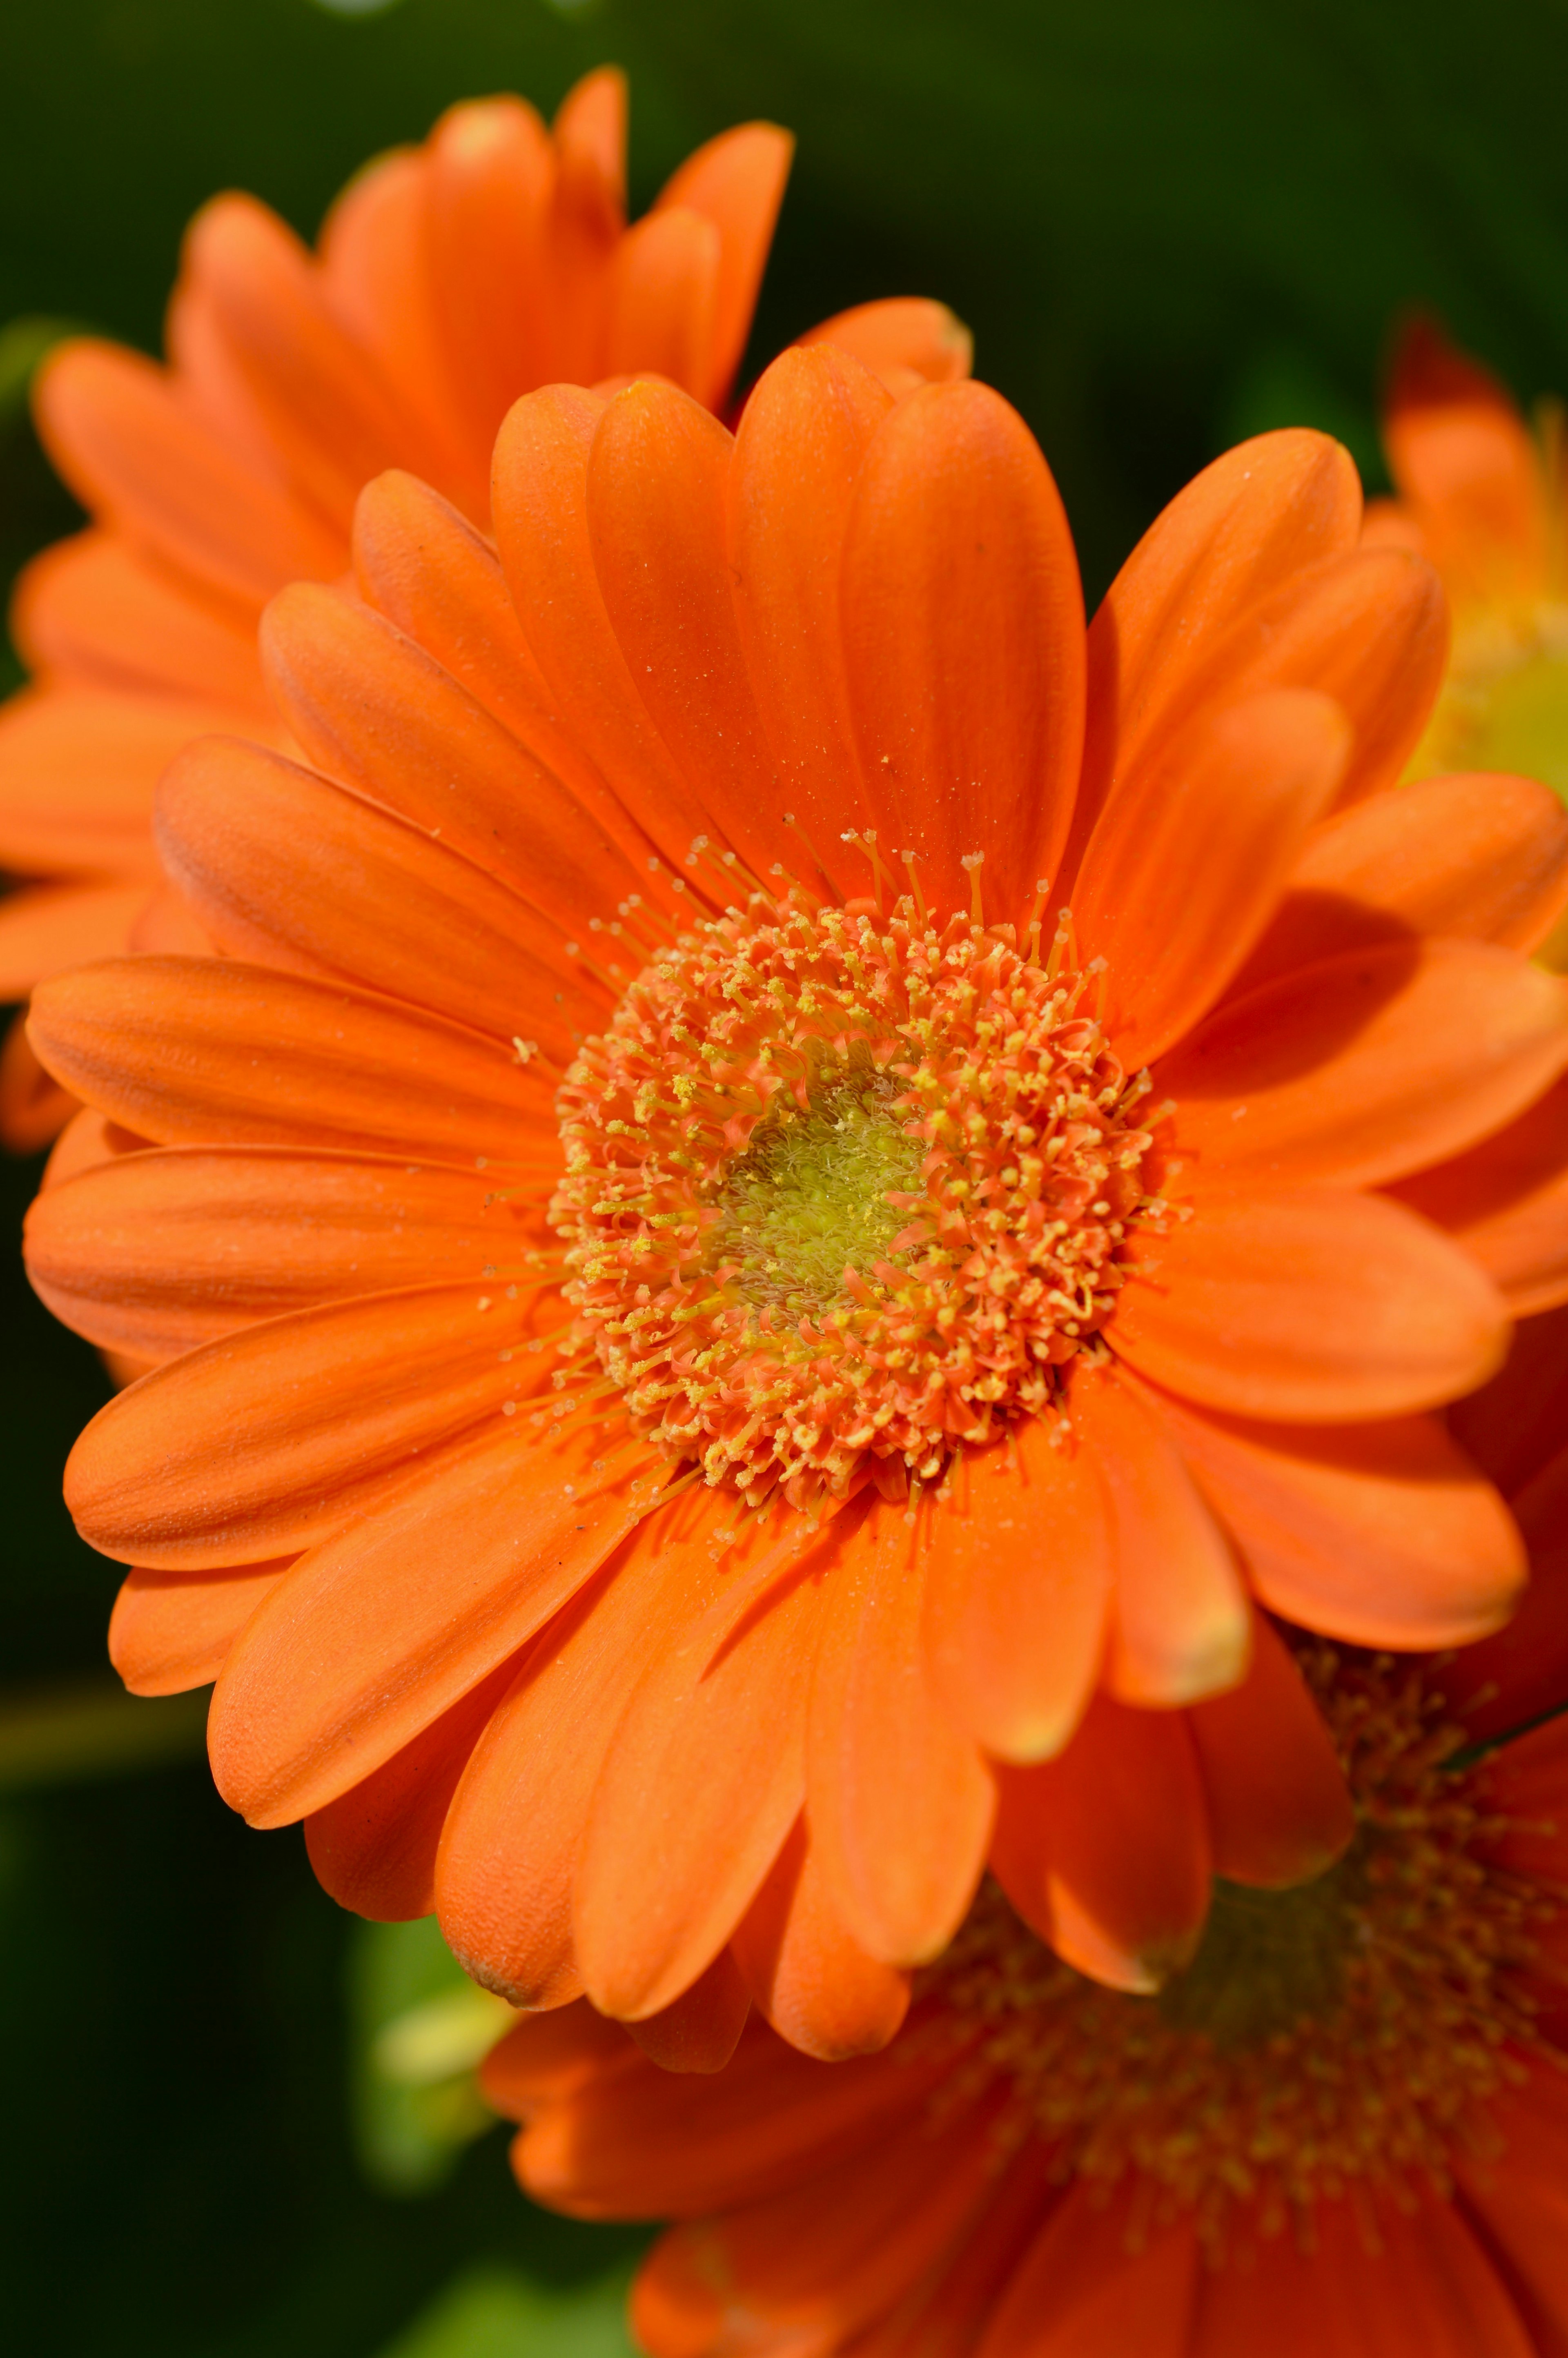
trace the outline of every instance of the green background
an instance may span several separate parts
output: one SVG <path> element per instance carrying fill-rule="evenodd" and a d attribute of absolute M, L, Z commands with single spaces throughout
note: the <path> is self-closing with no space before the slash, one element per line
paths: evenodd
<path fill-rule="evenodd" d="M 890 291 L 941 294 L 976 330 L 979 369 L 1022 406 L 1059 474 L 1094 594 L 1162 501 L 1225 441 L 1265 425 L 1308 421 L 1341 433 L 1376 481 L 1375 384 L 1391 320 L 1412 304 L 1434 308 L 1525 395 L 1568 387 L 1568 0 L 1495 0 L 1487 10 L 1386 0 L 411 0 L 356 10 L 291 0 L 9 0 L 0 40 L 0 575 L 72 520 L 31 438 L 20 394 L 46 320 L 81 320 L 154 349 L 184 219 L 218 187 L 255 189 L 304 231 L 368 152 L 421 133 L 454 97 L 515 87 L 549 109 L 580 70 L 612 57 L 633 74 L 633 190 L 641 202 L 696 141 L 751 114 L 790 124 L 801 140 L 752 358 L 842 305 Z M 0 1262 L 0 2320 L 16 2350 L 141 2358 L 496 2358 L 508 2351 L 610 2358 L 629 2237 L 551 2222 L 515 2197 L 499 2129 L 426 2169 L 398 2163 L 402 2097 L 370 2086 L 367 2040 L 431 1961 L 360 1931 L 314 1888 L 297 1833 L 249 1834 L 211 1794 L 191 1706 L 118 1705 L 101 1660 L 114 1573 L 74 1541 L 57 1498 L 64 1452 L 105 1389 L 93 1358 L 32 1303 L 8 1251 Z M 9 1236 L 37 1171 L 0 1167 Z"/>

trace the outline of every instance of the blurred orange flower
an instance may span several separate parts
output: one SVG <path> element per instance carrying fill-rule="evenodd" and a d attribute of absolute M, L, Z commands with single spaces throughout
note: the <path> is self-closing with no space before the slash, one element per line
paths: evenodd
<path fill-rule="evenodd" d="M 500 420 L 518 395 L 552 381 L 589 384 L 633 371 L 661 373 L 711 408 L 723 407 L 742 353 L 791 157 L 790 135 L 765 123 L 732 129 L 691 156 L 641 221 L 628 228 L 624 210 L 625 85 L 618 70 L 600 70 L 568 93 L 549 132 L 530 105 L 511 96 L 453 107 L 421 148 L 395 152 L 365 168 L 333 207 L 313 255 L 268 209 L 244 195 L 219 197 L 192 223 L 168 320 L 168 366 L 104 341 L 73 341 L 50 356 L 37 388 L 38 424 L 56 463 L 93 519 L 92 529 L 44 554 L 24 575 L 13 615 L 16 638 L 38 681 L 0 716 L 0 864 L 38 882 L 0 905 L 0 1001 L 25 997 L 41 975 L 129 946 L 199 947 L 174 905 L 147 908 L 159 874 L 148 825 L 157 776 L 182 743 L 217 728 L 284 744 L 256 664 L 255 626 L 266 600 L 291 579 L 335 580 L 348 571 L 353 503 L 363 483 L 395 464 L 416 470 L 481 526 L 488 523 L 490 456 Z M 968 373 L 968 337 L 940 305 L 911 300 L 870 305 L 819 328 L 901 384 Z M 51 1136 L 69 1108 L 38 1073 L 17 1030 L 0 1069 L 0 1136 L 26 1150 Z"/>
<path fill-rule="evenodd" d="M 792 2050 L 756 2021 L 715 2077 L 676 2079 L 653 2068 L 621 2028 L 580 2004 L 515 2025 L 488 2060 L 482 2083 L 500 2110 L 526 2124 L 513 2150 L 520 2181 L 537 2199 L 580 2216 L 676 2219 L 643 2265 L 631 2301 L 637 2343 L 654 2358 L 924 2353 L 924 2358 L 1318 2358 L 1330 2350 L 1372 2358 L 1550 2358 L 1568 2336 L 1568 2257 L 1560 2230 L 1568 2153 L 1568 1719 L 1561 1718 L 1473 1763 L 1474 1724 L 1454 1709 L 1446 1669 L 1322 1650 L 1307 1660 L 1357 1801 L 1357 1836 L 1338 1867 L 1282 1895 L 1222 1887 L 1198 1957 L 1154 1999 L 1108 1993 L 1058 1964 L 989 1889 L 946 1956 L 922 1975 L 905 2028 L 883 2053 L 829 2067 Z M 1505 1690 L 1482 1716 L 1520 1712 Z M 1557 1623 L 1567 1621 L 1560 1567 L 1552 1594 Z"/>
<path fill-rule="evenodd" d="M 1040 450 L 999 395 L 967 383 L 893 395 L 852 358 L 823 346 L 775 362 L 731 437 L 675 386 L 537 393 L 511 411 L 495 454 L 496 556 L 432 491 L 393 475 L 360 501 L 354 595 L 296 585 L 268 610 L 265 660 L 308 770 L 259 745 L 206 743 L 174 765 L 157 815 L 168 869 L 223 958 L 113 962 L 44 986 L 33 1026 L 49 1068 L 90 1104 L 30 1219 L 29 1264 L 44 1298 L 94 1342 L 162 1365 L 95 1419 L 72 1457 L 68 1495 L 83 1534 L 130 1566 L 113 1638 L 127 1682 L 151 1693 L 217 1677 L 210 1738 L 220 1787 L 258 1825 L 302 1818 L 328 1887 L 369 1914 L 440 1912 L 451 1944 L 484 1980 L 534 2006 L 588 1992 L 667 2052 L 719 2045 L 744 1993 L 726 1946 L 800 1960 L 774 2017 L 821 2053 L 890 2037 L 919 1965 L 961 1924 L 987 1858 L 1035 1928 L 1087 1973 L 1147 1990 L 1195 1950 L 1214 1866 L 1265 1887 L 1319 1870 L 1350 1830 L 1322 1725 L 1252 1602 L 1352 1642 L 1427 1649 L 1479 1638 L 1508 1616 L 1524 1570 L 1512 1519 L 1433 1412 L 1498 1368 L 1511 1309 L 1568 1299 L 1568 1141 L 1532 1110 L 1568 1062 L 1568 992 L 1526 957 L 1568 896 L 1568 816 L 1531 782 L 1443 779 L 1394 794 L 1443 671 L 1443 601 L 1421 559 L 1363 547 L 1355 471 L 1321 436 L 1269 436 L 1211 467 L 1154 525 L 1086 635 L 1072 542 Z"/>
<path fill-rule="evenodd" d="M 1561 411 L 1543 403 L 1533 432 L 1505 389 L 1478 363 L 1454 349 L 1433 325 L 1418 321 L 1401 338 L 1388 391 L 1383 434 L 1398 501 L 1373 503 L 1366 520 L 1368 542 L 1419 548 L 1443 577 L 1453 614 L 1453 646 L 1444 687 L 1411 767 L 1412 776 L 1457 769 L 1526 773 L 1568 797 L 1568 482 L 1564 481 Z"/>

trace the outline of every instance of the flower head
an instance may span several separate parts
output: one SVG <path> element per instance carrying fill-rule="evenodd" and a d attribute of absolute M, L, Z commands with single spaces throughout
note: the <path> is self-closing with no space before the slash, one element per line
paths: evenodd
<path fill-rule="evenodd" d="M 726 1945 L 792 1938 L 810 1959 L 773 2011 L 815 2052 L 875 2045 L 967 1912 L 988 1856 L 1022 1912 L 1076 1965 L 1127 1988 L 1153 1988 L 1200 1940 L 1212 1868 L 1270 1887 L 1316 1871 L 1350 1838 L 1343 1781 L 1296 1670 L 1257 1606 L 1354 1644 L 1424 1648 L 1478 1639 L 1509 1613 L 1524 1557 L 1501 1499 L 1433 1412 L 1496 1369 L 1512 1302 L 1565 1299 L 1564 1141 L 1533 1112 L 1568 1059 L 1568 999 L 1527 957 L 1568 892 L 1568 819 L 1544 787 L 1446 780 L 1387 795 L 1422 726 L 1443 657 L 1442 603 L 1419 559 L 1362 549 L 1354 471 L 1321 437 L 1268 437 L 1211 468 L 1152 528 L 1086 637 L 1071 539 L 1038 448 L 997 395 L 969 384 L 892 395 L 854 360 L 824 346 L 775 362 L 731 437 L 671 385 L 529 395 L 511 412 L 495 455 L 497 557 L 428 489 L 393 476 L 361 499 L 354 595 L 297 586 L 266 616 L 268 673 L 309 770 L 256 745 L 205 744 L 169 773 L 157 821 L 168 869 L 224 957 L 114 963 L 47 985 L 34 1009 L 39 1053 L 92 1108 L 30 1220 L 34 1282 L 83 1333 L 160 1366 L 94 1421 L 68 1476 L 80 1529 L 131 1565 L 113 1640 L 124 1675 L 148 1690 L 219 1675 L 210 1728 L 221 1787 L 257 1823 L 303 1817 L 329 1887 L 372 1914 L 427 1909 L 481 1978 L 534 2005 L 587 1990 L 658 2045 L 707 2037 L 736 1987 Z"/>
<path fill-rule="evenodd" d="M 369 164 L 337 200 L 312 253 L 264 205 L 239 194 L 216 198 L 192 222 L 169 315 L 167 367 L 101 340 L 73 340 L 50 356 L 38 384 L 38 424 L 57 465 L 92 518 L 89 531 L 48 551 L 24 575 L 14 615 L 16 639 L 38 680 L 0 719 L 0 862 L 33 882 L 0 910 L 0 1000 L 24 997 L 40 976 L 127 946 L 197 948 L 200 939 L 167 899 L 149 908 L 159 879 L 148 823 L 157 775 L 182 744 L 216 728 L 283 743 L 255 660 L 255 626 L 265 601 L 291 579 L 337 580 L 348 570 L 354 501 L 364 483 L 392 465 L 414 469 L 481 526 L 488 522 L 490 456 L 500 422 L 517 395 L 549 382 L 590 383 L 654 371 L 715 410 L 730 399 L 790 162 L 789 135 L 763 123 L 726 132 L 686 160 L 641 222 L 625 222 L 625 81 L 606 68 L 570 91 L 548 130 L 526 102 L 506 96 L 450 108 L 424 144 Z M 818 328 L 902 385 L 968 372 L 968 335 L 940 305 L 912 300 L 871 304 Z M 50 1136 L 66 1109 L 15 1033 L 0 1076 L 0 1135 L 26 1149 Z"/>
<path fill-rule="evenodd" d="M 1148 2351 L 1185 2358 L 1354 2349 L 1360 2358 L 1401 2358 L 1409 2351 L 1544 2358 L 1568 2326 L 1568 2267 L 1554 2227 L 1568 2137 L 1568 2015 L 1563 2006 L 1568 1737 L 1562 1719 L 1481 1757 L 1445 1692 L 1444 1667 L 1315 1649 L 1306 1661 L 1357 1799 L 1355 1843 L 1323 1876 L 1282 1893 L 1221 1885 L 1199 1952 L 1155 1997 L 1108 1992 L 1062 1965 L 989 1888 L 946 1955 L 921 1976 L 907 2023 L 883 2053 L 831 2068 L 789 2050 L 761 2022 L 744 2029 L 731 2062 L 709 2079 L 670 2079 L 584 2003 L 518 2024 L 492 2054 L 483 2077 L 492 2102 L 524 2125 L 514 2151 L 520 2180 L 535 2197 L 588 2216 L 676 2217 L 644 2265 L 632 2299 L 637 2340 L 651 2354 L 844 2350 L 1067 2353 Z"/>

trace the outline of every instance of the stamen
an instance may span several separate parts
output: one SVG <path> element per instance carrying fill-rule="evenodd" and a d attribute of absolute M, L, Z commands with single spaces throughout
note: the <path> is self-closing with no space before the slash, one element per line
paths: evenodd
<path fill-rule="evenodd" d="M 969 875 L 971 902 L 971 921 L 977 928 L 983 928 L 985 924 L 980 886 L 980 871 L 985 858 L 982 851 L 961 855 L 960 864 Z"/>

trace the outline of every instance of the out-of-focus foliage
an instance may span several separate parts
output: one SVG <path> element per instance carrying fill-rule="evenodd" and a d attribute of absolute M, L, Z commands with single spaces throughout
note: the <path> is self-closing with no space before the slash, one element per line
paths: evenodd
<path fill-rule="evenodd" d="M 0 48 L 0 579 L 74 519 L 26 423 L 24 382 L 60 321 L 81 320 L 155 349 L 184 221 L 217 188 L 254 188 L 305 232 L 367 154 L 422 132 L 453 98 L 515 87 L 549 108 L 585 67 L 615 57 L 633 72 L 633 192 L 641 203 L 696 141 L 752 113 L 792 124 L 800 143 L 752 357 L 847 303 L 901 290 L 945 296 L 974 326 L 980 370 L 1019 402 L 1048 448 L 1097 592 L 1160 503 L 1224 442 L 1273 423 L 1321 423 L 1375 471 L 1374 381 L 1390 319 L 1411 303 L 1433 308 L 1526 397 L 1568 386 L 1568 4 L 1498 0 L 1485 13 L 1407 0 L 13 0 Z M 0 2316 L 18 2349 L 173 2358 L 618 2358 L 622 2266 L 638 2237 L 547 2220 L 518 2199 L 468 2079 L 484 2004 L 457 1990 L 427 1930 L 365 1931 L 315 1889 L 297 1833 L 252 1835 L 217 1802 L 195 1750 L 200 1704 L 122 1704 L 103 1672 L 103 1633 L 116 1575 L 70 1533 L 57 1487 L 69 1441 L 107 1392 L 102 1370 L 26 1293 L 11 1244 L 37 1169 L 0 1166 Z"/>

